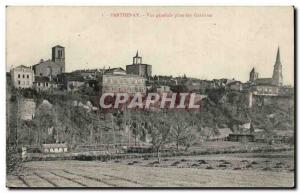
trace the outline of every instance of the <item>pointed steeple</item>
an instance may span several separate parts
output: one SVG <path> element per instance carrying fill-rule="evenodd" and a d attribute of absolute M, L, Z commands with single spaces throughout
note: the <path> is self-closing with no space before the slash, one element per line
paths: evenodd
<path fill-rule="evenodd" d="M 279 46 L 278 46 L 276 58 L 275 64 L 273 69 L 273 73 L 272 80 L 273 85 L 280 86 L 284 85 L 283 84 L 282 66 L 280 59 L 280 50 Z"/>
<path fill-rule="evenodd" d="M 249 80 L 250 82 L 254 82 L 258 77 L 258 73 L 256 72 L 254 66 L 250 72 L 250 76 Z"/>
<path fill-rule="evenodd" d="M 280 49 L 278 45 L 276 60 L 275 65 L 280 64 L 281 64 L 280 57 Z"/>
<path fill-rule="evenodd" d="M 136 57 L 140 57 L 138 55 L 138 51 L 137 49 L 136 56 Z"/>

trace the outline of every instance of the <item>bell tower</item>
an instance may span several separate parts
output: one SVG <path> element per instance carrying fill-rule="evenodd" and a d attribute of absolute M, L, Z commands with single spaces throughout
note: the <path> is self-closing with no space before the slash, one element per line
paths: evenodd
<path fill-rule="evenodd" d="M 258 76 L 259 76 L 257 72 L 256 72 L 254 67 L 253 67 L 250 73 L 249 80 L 250 82 L 254 82 L 257 78 L 258 80 Z"/>
<path fill-rule="evenodd" d="M 136 53 L 136 56 L 133 57 L 133 64 L 142 64 L 142 56 L 141 58 L 138 54 L 138 50 Z"/>
<path fill-rule="evenodd" d="M 59 45 L 58 45 L 54 47 L 52 47 L 52 61 L 55 62 L 55 63 L 60 65 L 61 69 L 61 73 L 65 72 L 65 48 Z"/>
<path fill-rule="evenodd" d="M 272 79 L 272 83 L 277 86 L 282 86 L 283 84 L 282 66 L 280 59 L 280 50 L 278 46 L 278 48 L 276 58 L 275 64 L 274 66 Z"/>

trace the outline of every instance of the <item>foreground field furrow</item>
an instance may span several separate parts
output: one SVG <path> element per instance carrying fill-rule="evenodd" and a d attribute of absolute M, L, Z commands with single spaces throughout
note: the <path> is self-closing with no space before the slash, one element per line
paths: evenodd
<path fill-rule="evenodd" d="M 294 187 L 294 162 L 293 152 L 266 153 L 252 154 L 247 153 L 243 154 L 235 154 L 192 156 L 170 157 L 161 159 L 161 163 L 156 163 L 154 159 L 131 159 L 104 161 L 80 161 L 72 160 L 50 161 L 40 161 L 24 162 L 22 170 L 14 175 L 7 175 L 7 186 L 12 187 Z"/>
<path fill-rule="evenodd" d="M 47 171 L 40 171 L 37 173 L 50 181 L 58 187 L 82 187 L 82 186 L 76 183 L 66 179 L 53 174 L 54 173 L 50 173 L 54 170 L 51 170 Z"/>
<path fill-rule="evenodd" d="M 177 170 L 174 168 L 170 169 L 166 168 L 149 168 L 130 166 L 118 166 L 114 164 L 110 167 L 103 167 L 107 165 L 99 162 L 98 167 L 96 167 L 92 170 L 89 168 L 84 170 L 78 169 L 83 172 L 87 172 L 97 174 L 108 174 L 108 176 L 118 176 L 118 178 L 138 182 L 145 187 L 157 187 L 162 186 L 171 187 L 180 184 L 180 186 L 200 186 L 208 183 L 207 178 L 206 177 L 202 178 L 197 177 L 196 179 L 190 179 L 190 175 L 185 174 L 185 171 L 177 168 Z M 193 170 L 191 174 L 195 173 L 198 170 Z M 133 186 L 135 185 L 129 184 L 127 185 Z M 183 171 L 182 175 L 180 171 Z M 205 176 L 205 174 L 202 175 Z"/>
<path fill-rule="evenodd" d="M 29 187 L 21 180 L 19 176 L 11 175 L 9 176 L 7 176 L 7 180 L 6 185 L 8 187 L 13 187 L 11 188 L 18 187 Z"/>
<path fill-rule="evenodd" d="M 18 176 L 18 178 L 26 187 L 30 187 L 30 186 L 26 180 L 25 181 L 24 177 L 20 176 Z"/>
<path fill-rule="evenodd" d="M 58 170 L 55 172 L 59 172 L 63 174 L 62 175 L 66 176 L 73 179 L 76 179 L 76 181 L 81 182 L 85 184 L 89 187 L 103 187 L 107 186 L 106 184 L 101 182 L 89 179 L 86 178 L 78 175 L 76 175 L 67 170 L 63 170 L 59 171 Z M 77 168 L 76 171 L 78 170 Z"/>
<path fill-rule="evenodd" d="M 56 173 L 58 172 L 49 172 L 52 174 L 58 177 L 63 178 L 70 181 L 75 183 L 81 186 L 86 187 L 87 187 L 87 185 L 83 183 L 78 181 L 79 180 L 74 180 L 76 179 L 68 177 L 58 174 Z"/>
<path fill-rule="evenodd" d="M 58 187 L 58 185 L 47 178 L 41 175 L 36 172 L 34 172 L 35 175 L 44 180 L 50 184 L 50 187 L 52 185 L 54 187 Z"/>
<path fill-rule="evenodd" d="M 147 185 L 143 183 L 137 182 L 139 181 L 132 180 L 125 178 L 111 175 L 105 174 L 101 174 L 108 177 L 116 178 L 117 179 L 126 181 L 135 184 L 133 185 L 146 186 L 150 186 L 151 188 L 151 185 Z"/>
<path fill-rule="evenodd" d="M 122 176 L 118 174 L 119 176 L 109 174 L 101 172 L 100 170 L 98 173 L 97 171 L 98 175 L 102 175 L 113 179 L 116 180 L 122 181 L 130 183 L 127 185 L 129 186 L 146 187 L 151 187 L 152 185 L 140 182 L 137 180 L 129 179 L 128 176 L 122 177 Z M 77 169 L 79 170 L 77 171 L 85 172 L 88 170 Z M 90 172 L 92 172 L 91 170 Z"/>
<path fill-rule="evenodd" d="M 26 186 L 22 181 L 21 182 L 17 176 L 11 175 L 12 176 L 7 176 L 6 187 L 13 187 L 11 188 L 18 187 L 26 187 Z"/>
<path fill-rule="evenodd" d="M 82 177 L 87 179 L 96 181 L 102 183 L 106 186 L 111 187 L 116 187 L 119 185 L 112 183 L 111 183 L 105 180 L 101 179 L 98 177 L 94 177 L 82 174 L 72 172 L 65 170 L 64 171 L 66 172 L 70 174 L 71 174 Z"/>

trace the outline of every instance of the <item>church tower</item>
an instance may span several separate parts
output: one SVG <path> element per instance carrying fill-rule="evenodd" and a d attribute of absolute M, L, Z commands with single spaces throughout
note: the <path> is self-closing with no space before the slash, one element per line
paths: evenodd
<path fill-rule="evenodd" d="M 250 73 L 249 81 L 252 82 L 254 82 L 257 78 L 258 80 L 258 73 L 256 72 L 254 67 L 253 67 Z"/>
<path fill-rule="evenodd" d="M 137 56 L 133 57 L 133 64 L 142 64 L 142 56 L 141 58 L 138 54 L 138 50 L 136 53 L 136 55 Z"/>
<path fill-rule="evenodd" d="M 282 86 L 283 84 L 282 66 L 280 59 L 280 51 L 279 47 L 278 47 L 276 59 L 273 71 L 272 82 L 274 85 L 278 86 Z"/>
<path fill-rule="evenodd" d="M 64 73 L 65 71 L 65 48 L 59 45 L 58 45 L 52 48 L 52 61 L 61 66 L 61 73 Z"/>

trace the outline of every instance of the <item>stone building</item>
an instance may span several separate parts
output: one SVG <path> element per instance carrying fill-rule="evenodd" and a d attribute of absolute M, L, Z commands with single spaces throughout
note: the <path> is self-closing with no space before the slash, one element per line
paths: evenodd
<path fill-rule="evenodd" d="M 57 81 L 53 80 L 52 81 L 49 77 L 37 76 L 36 75 L 35 80 L 33 84 L 33 88 L 37 91 L 47 91 L 51 90 L 56 89 L 58 88 L 58 84 Z"/>
<path fill-rule="evenodd" d="M 255 85 L 251 88 L 252 90 L 254 95 L 267 96 L 277 96 L 279 93 L 279 88 L 278 86 L 270 85 Z"/>
<path fill-rule="evenodd" d="M 144 64 L 142 61 L 142 57 L 139 56 L 137 50 L 136 56 L 133 57 L 133 63 L 129 65 L 126 66 L 126 72 L 127 74 L 131 74 L 141 76 L 146 78 L 151 77 L 152 73 L 152 66 L 148 64 Z"/>
<path fill-rule="evenodd" d="M 81 70 L 76 70 L 70 73 L 77 76 L 81 76 L 86 80 L 96 80 L 96 79 L 98 76 L 103 74 L 106 70 L 104 69 L 85 69 Z"/>
<path fill-rule="evenodd" d="M 52 48 L 52 59 L 50 60 L 51 59 L 44 61 L 43 59 L 37 64 L 33 65 L 33 68 L 35 75 L 39 76 L 54 77 L 65 72 L 65 48 L 59 45 L 58 45 Z"/>
<path fill-rule="evenodd" d="M 15 68 L 11 69 L 10 74 L 11 72 L 11 79 L 14 87 L 17 88 L 30 88 L 33 86 L 34 78 L 34 71 L 29 67 L 23 66 L 25 65 L 21 65 Z"/>
<path fill-rule="evenodd" d="M 42 144 L 42 148 L 44 153 L 59 153 L 68 152 L 68 145 L 66 144 Z"/>
<path fill-rule="evenodd" d="M 280 58 L 280 51 L 279 47 L 278 47 L 275 64 L 273 69 L 273 73 L 272 78 L 259 78 L 259 74 L 255 71 L 255 68 L 252 69 L 250 73 L 249 83 L 250 82 L 251 82 L 255 85 L 268 85 L 279 86 L 279 87 L 283 86 L 283 79 L 282 70 L 282 66 Z"/>
<path fill-rule="evenodd" d="M 86 83 L 83 77 L 81 76 L 71 76 L 67 77 L 67 90 L 70 91 L 74 92 L 75 91 L 79 91 L 79 89 L 86 85 Z"/>
<path fill-rule="evenodd" d="M 280 50 L 278 46 L 277 53 L 275 63 L 273 70 L 273 73 L 272 78 L 259 78 L 257 73 L 253 67 L 252 71 L 250 73 L 250 77 L 249 81 L 251 84 L 251 90 L 249 90 L 253 93 L 254 97 L 255 95 L 260 96 L 278 96 L 280 89 L 283 85 L 282 66 L 280 59 Z"/>
<path fill-rule="evenodd" d="M 118 93 L 120 92 L 132 94 L 139 92 L 144 94 L 146 93 L 146 89 L 145 78 L 142 77 L 137 75 L 131 74 L 126 74 L 125 70 L 121 68 L 112 68 L 114 69 L 109 69 L 102 75 L 98 78 L 100 92 L 103 94 L 104 93 Z"/>
<path fill-rule="evenodd" d="M 243 83 L 240 81 L 233 81 L 235 82 L 228 83 L 225 88 L 226 90 L 235 91 L 242 91 L 243 89 Z"/>
<path fill-rule="evenodd" d="M 85 80 L 84 77 L 79 74 L 75 73 L 63 73 L 57 76 L 57 81 L 61 84 L 61 88 L 66 89 L 68 91 L 79 91 L 80 88 L 84 87 L 89 80 Z"/>

